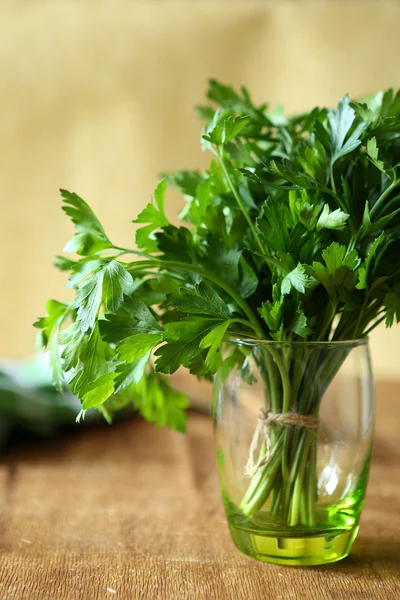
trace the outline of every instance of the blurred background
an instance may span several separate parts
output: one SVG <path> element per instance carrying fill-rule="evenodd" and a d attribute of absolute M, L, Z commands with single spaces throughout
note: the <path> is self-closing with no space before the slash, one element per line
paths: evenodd
<path fill-rule="evenodd" d="M 235 86 L 246 84 L 257 101 L 284 105 L 287 111 L 307 110 L 315 105 L 333 105 L 347 92 L 355 98 L 400 83 L 400 3 L 356 0 L 330 1 L 172 1 L 15 1 L 1 3 L 0 34 L 1 107 L 0 132 L 2 142 L 0 239 L 1 243 L 0 279 L 2 285 L 0 320 L 0 358 L 24 359 L 33 353 L 35 330 L 30 326 L 37 316 L 43 315 L 47 298 L 67 299 L 65 276 L 52 267 L 53 256 L 61 252 L 73 229 L 60 210 L 59 187 L 64 187 L 79 194 L 90 203 L 111 236 L 119 245 L 132 246 L 134 238 L 132 220 L 148 201 L 161 172 L 184 168 L 202 168 L 210 161 L 200 150 L 200 125 L 191 107 L 203 100 L 207 79 L 213 77 Z M 400 355 L 400 328 L 380 329 L 371 337 L 376 378 L 397 378 Z M 182 204 L 181 199 L 170 191 L 167 212 L 174 218 Z"/>

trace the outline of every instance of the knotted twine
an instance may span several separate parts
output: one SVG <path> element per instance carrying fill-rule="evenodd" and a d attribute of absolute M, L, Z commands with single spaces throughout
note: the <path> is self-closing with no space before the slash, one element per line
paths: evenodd
<path fill-rule="evenodd" d="M 319 425 L 319 417 L 303 415 L 294 412 L 280 413 L 275 413 L 270 410 L 260 409 L 256 428 L 252 439 L 249 451 L 249 456 L 245 468 L 245 475 L 250 478 L 253 477 L 260 467 L 267 464 L 271 456 L 272 450 L 271 427 L 273 425 L 302 427 L 310 429 L 317 429 Z M 260 439 L 265 441 L 266 445 L 266 450 L 265 454 L 259 457 L 257 462 L 254 457 L 260 443 Z"/>

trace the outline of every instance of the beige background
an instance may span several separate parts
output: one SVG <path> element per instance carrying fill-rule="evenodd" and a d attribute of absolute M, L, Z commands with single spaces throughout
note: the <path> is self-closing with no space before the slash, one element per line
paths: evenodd
<path fill-rule="evenodd" d="M 43 312 L 47 297 L 65 298 L 65 277 L 52 269 L 51 262 L 71 235 L 71 226 L 61 212 L 57 189 L 62 186 L 77 192 L 90 203 L 104 223 L 111 238 L 123 245 L 132 245 L 134 228 L 130 222 L 146 203 L 161 171 L 205 166 L 209 157 L 202 155 L 199 146 L 200 127 L 191 106 L 202 101 L 207 78 L 212 76 L 236 85 L 247 84 L 257 100 L 284 104 L 290 111 L 309 108 L 315 104 L 333 104 L 347 91 L 354 97 L 386 87 L 400 85 L 400 2 L 326 1 L 259 2 L 91 1 L 78 0 L 22 2 L 16 0 L 0 4 L 0 66 L 2 167 L 0 171 L 1 201 L 0 237 L 1 243 L 0 278 L 1 285 L 0 356 L 23 357 L 32 352 L 34 333 L 30 323 Z M 400 328 L 373 334 L 373 357 L 378 375 L 396 377 L 400 356 Z M 168 210 L 171 216 L 177 213 L 181 201 L 171 192 Z"/>

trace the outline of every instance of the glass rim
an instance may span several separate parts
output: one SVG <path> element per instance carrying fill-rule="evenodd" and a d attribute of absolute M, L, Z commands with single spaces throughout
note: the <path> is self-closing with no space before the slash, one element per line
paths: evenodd
<path fill-rule="evenodd" d="M 369 345 L 369 337 L 360 338 L 351 340 L 324 340 L 320 341 L 312 340 L 304 340 L 306 341 L 298 340 L 293 341 L 285 340 L 272 340 L 258 339 L 244 336 L 228 335 L 225 339 L 225 341 L 238 344 L 237 345 L 253 346 L 253 347 L 261 345 L 266 346 L 292 346 L 299 347 L 303 346 L 318 347 L 356 347 Z"/>

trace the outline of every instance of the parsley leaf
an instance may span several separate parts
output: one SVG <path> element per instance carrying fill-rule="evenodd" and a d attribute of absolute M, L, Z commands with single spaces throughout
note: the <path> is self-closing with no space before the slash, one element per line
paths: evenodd
<path fill-rule="evenodd" d="M 89 263 L 83 263 L 82 270 L 77 273 L 78 277 L 84 277 L 83 283 L 81 283 L 73 307 L 77 309 L 77 319 L 80 323 L 82 331 L 86 331 L 94 327 L 102 302 L 106 311 L 113 313 L 117 311 L 123 300 L 124 293 L 128 294 L 133 281 L 132 277 L 121 264 L 113 260 L 109 262 L 101 261 L 93 261 Z M 85 278 L 89 269 L 90 275 L 89 279 Z M 76 277 L 72 280 L 76 283 Z"/>
<path fill-rule="evenodd" d="M 151 353 L 150 348 L 140 357 L 125 363 L 120 364 L 117 369 L 116 388 L 115 390 L 117 393 L 126 388 L 133 383 L 139 383 L 145 375 Z"/>
<path fill-rule="evenodd" d="M 226 304 L 215 290 L 203 282 L 201 282 L 192 289 L 188 288 L 181 288 L 178 294 L 170 294 L 166 297 L 177 309 L 188 314 L 207 315 L 224 319 L 229 319 L 231 314 Z"/>
<path fill-rule="evenodd" d="M 38 334 L 36 344 L 38 348 L 45 348 L 49 347 L 50 355 L 50 366 L 53 384 L 57 390 L 61 392 L 63 390 L 64 380 L 63 370 L 60 358 L 58 343 L 60 328 L 70 312 L 70 306 L 61 303 L 54 300 L 50 300 L 46 303 L 47 317 L 39 318 L 33 325 L 41 330 Z"/>
<path fill-rule="evenodd" d="M 232 321 L 230 320 L 222 323 L 210 331 L 202 340 L 200 344 L 200 348 L 209 348 L 205 362 L 206 366 L 210 372 L 215 373 L 222 364 L 221 349 L 221 344 Z"/>
<path fill-rule="evenodd" d="M 124 338 L 117 347 L 117 360 L 121 363 L 117 370 L 118 377 L 117 382 L 117 391 L 127 387 L 133 381 L 137 384 L 145 373 L 152 350 L 162 341 L 162 337 L 161 333 L 141 333 Z"/>
<path fill-rule="evenodd" d="M 264 302 L 258 310 L 261 315 L 265 321 L 269 329 L 273 332 L 277 331 L 280 327 L 283 314 L 283 300 L 281 297 L 280 300 L 273 303 L 269 301 Z"/>
<path fill-rule="evenodd" d="M 328 111 L 328 115 L 332 136 L 332 151 L 331 162 L 332 164 L 357 148 L 361 143 L 360 136 L 365 128 L 365 124 L 362 122 L 358 124 L 356 128 L 352 131 L 352 126 L 356 117 L 356 113 L 350 104 L 349 96 L 347 94 L 339 103 L 335 112 L 331 107 Z"/>
<path fill-rule="evenodd" d="M 296 290 L 302 294 L 304 294 L 307 288 L 313 286 L 313 279 L 307 274 L 305 269 L 303 265 L 299 263 L 296 268 L 291 271 L 283 278 L 281 286 L 281 293 L 285 295 L 290 293 L 292 288 L 296 289 Z"/>
<path fill-rule="evenodd" d="M 356 279 L 354 271 L 359 264 L 359 259 L 356 250 L 348 252 L 345 246 L 341 245 L 336 242 L 334 242 L 322 252 L 322 256 L 325 262 L 326 267 L 321 263 L 317 261 L 313 263 L 313 275 L 327 290 L 333 298 L 337 299 L 337 287 L 342 285 L 349 289 L 354 289 Z"/>
<path fill-rule="evenodd" d="M 312 333 L 312 331 L 307 325 L 307 319 L 305 315 L 300 306 L 299 307 L 294 315 L 294 317 L 289 326 L 289 330 L 298 335 L 302 337 L 306 337 Z"/>
<path fill-rule="evenodd" d="M 186 318 L 179 321 L 166 324 L 163 338 L 167 343 L 157 349 L 155 354 L 159 357 L 156 362 L 156 370 L 166 373 L 174 373 L 181 365 L 185 366 L 189 366 L 192 360 L 202 352 L 201 343 L 206 336 L 216 327 L 221 323 L 213 319 L 199 317 L 195 319 Z"/>
<path fill-rule="evenodd" d="M 87 410 L 91 408 L 98 408 L 103 404 L 113 395 L 115 386 L 114 385 L 114 381 L 116 377 L 116 373 L 111 371 L 102 374 L 92 382 L 90 389 L 86 392 L 82 398 L 82 406 L 83 410 Z"/>
<path fill-rule="evenodd" d="M 68 271 L 72 269 L 76 263 L 72 260 L 62 256 L 56 256 L 54 263 L 53 263 L 55 267 L 62 271 Z"/>
<path fill-rule="evenodd" d="M 78 363 L 82 359 L 84 360 L 87 350 L 88 337 L 89 337 L 88 333 L 83 332 L 79 323 L 75 321 L 66 329 L 60 334 L 59 342 L 61 346 L 65 346 L 62 352 L 61 356 L 63 364 L 63 368 L 65 372 L 71 371 Z"/>
<path fill-rule="evenodd" d="M 63 210 L 72 220 L 78 233 L 72 239 L 66 246 L 64 250 L 71 253 L 75 252 L 79 255 L 87 256 L 93 254 L 102 250 L 112 248 L 113 246 L 106 234 L 101 224 L 87 203 L 75 193 L 68 192 L 67 190 L 59 190 L 64 201 Z"/>
<path fill-rule="evenodd" d="M 158 210 L 153 204 L 149 203 L 138 216 L 134 223 L 149 223 L 144 227 L 139 228 L 136 233 L 136 242 L 139 248 L 141 248 L 149 252 L 154 252 L 158 250 L 158 246 L 154 236 L 153 232 L 158 229 L 169 224 L 169 222 L 165 214 L 164 210 L 165 194 L 167 185 L 167 181 L 163 180 L 157 187 L 154 193 L 154 199 L 158 208 Z"/>
<path fill-rule="evenodd" d="M 386 308 L 386 327 L 391 328 L 395 319 L 397 323 L 400 321 L 400 287 L 398 284 L 393 291 L 387 293 L 384 298 L 384 304 Z"/>
<path fill-rule="evenodd" d="M 343 266 L 349 269 L 355 269 L 358 263 L 358 259 L 357 252 L 354 250 L 348 253 L 346 247 L 335 242 L 334 242 L 321 253 L 326 264 L 326 267 L 329 274 L 333 275 Z"/>
<path fill-rule="evenodd" d="M 244 116 L 232 117 L 234 116 L 228 116 L 220 121 L 217 126 L 202 137 L 204 139 L 213 144 L 218 145 L 226 144 L 233 140 L 249 123 L 250 119 Z"/>
<path fill-rule="evenodd" d="M 335 109 L 317 107 L 303 114 L 286 117 L 281 106 L 269 110 L 266 104 L 256 105 L 249 92 L 210 79 L 206 105 L 197 110 L 205 121 L 200 145 L 213 154 L 206 170 L 178 171 L 166 176 L 154 192 L 154 199 L 137 217 L 136 243 L 142 251 L 113 245 L 90 207 L 78 195 L 62 190 L 64 209 L 75 225 L 76 233 L 65 249 L 78 254 L 78 260 L 57 256 L 56 267 L 69 274 L 68 287 L 76 294 L 72 305 L 49 301 L 47 316 L 37 321 L 39 345 L 49 348 L 54 382 L 60 388 L 65 376 L 84 409 L 96 407 L 109 419 L 114 409 L 131 401 L 146 419 L 184 431 L 186 398 L 173 390 L 160 373 L 174 373 L 181 365 L 200 378 L 210 379 L 218 371 L 222 377 L 233 367 L 248 384 L 255 383 L 252 362 L 258 358 L 250 346 L 236 343 L 228 357 L 222 349 L 231 337 L 288 342 L 299 340 L 332 341 L 362 337 L 385 318 L 389 327 L 400 317 L 400 180 L 397 176 L 400 165 L 400 91 L 386 90 L 357 103 L 345 95 Z M 189 226 L 172 226 L 164 212 L 167 180 L 184 195 L 184 205 L 179 217 Z M 264 362 L 271 373 L 289 370 L 293 406 L 304 383 L 288 355 L 283 364 Z M 289 393 L 285 380 L 268 390 L 278 411 L 284 406 L 281 392 Z M 119 259 L 126 254 L 139 254 L 142 258 L 125 264 Z M 69 317 L 73 323 L 63 329 Z"/>
<path fill-rule="evenodd" d="M 316 228 L 319 230 L 324 228 L 327 229 L 332 229 L 342 231 L 350 214 L 344 213 L 341 209 L 337 209 L 331 212 L 328 204 L 325 204 L 322 212 L 319 217 Z"/>
<path fill-rule="evenodd" d="M 189 405 L 187 398 L 184 394 L 178 392 L 171 387 L 166 378 L 158 373 L 150 373 L 149 376 L 143 378 L 136 384 L 131 385 L 128 389 L 130 394 L 132 394 L 134 406 L 147 421 L 154 422 L 157 427 L 162 427 L 166 425 L 171 428 L 184 433 L 186 429 L 186 415 L 185 410 Z"/>
<path fill-rule="evenodd" d="M 47 348 L 55 329 L 59 323 L 63 321 L 68 313 L 69 309 L 68 305 L 59 302 L 55 300 L 49 300 L 46 305 L 47 316 L 37 319 L 33 326 L 41 330 L 38 334 L 37 339 L 37 348 Z"/>
<path fill-rule="evenodd" d="M 367 141 L 367 153 L 370 158 L 372 162 L 380 171 L 385 172 L 385 169 L 383 161 L 379 160 L 378 159 L 379 151 L 377 147 L 377 143 L 375 135 L 374 137 Z"/>
<path fill-rule="evenodd" d="M 118 309 L 122 302 L 124 294 L 129 294 L 133 281 L 131 274 L 117 261 L 114 260 L 105 265 L 104 269 L 102 295 L 102 301 L 106 312 L 115 313 Z"/>
<path fill-rule="evenodd" d="M 359 282 L 356 287 L 359 289 L 368 289 L 368 281 L 369 275 L 371 268 L 371 264 L 374 260 L 375 266 L 376 267 L 380 257 L 379 254 L 376 261 L 375 259 L 378 250 L 380 246 L 383 254 L 390 242 L 390 238 L 389 240 L 383 231 L 380 236 L 373 241 L 369 248 L 365 261 L 358 271 L 359 277 Z"/>
<path fill-rule="evenodd" d="M 98 406 L 106 401 L 113 392 L 114 387 L 112 383 L 115 378 L 114 365 L 113 360 L 114 356 L 114 352 L 111 347 L 102 340 L 98 326 L 96 326 L 88 337 L 85 350 L 82 349 L 77 364 L 69 373 L 68 382 L 73 392 L 82 400 L 84 410 L 93 406 L 93 402 L 96 401 L 96 406 Z M 96 391 L 99 392 L 95 401 Z M 88 392 L 94 392 L 88 396 Z"/>
<path fill-rule="evenodd" d="M 158 335 L 161 330 L 161 326 L 150 310 L 143 301 L 134 296 L 126 297 L 124 304 L 113 314 L 106 314 L 105 319 L 99 322 L 101 332 L 106 341 L 116 343 L 130 336 L 137 334 L 153 334 Z"/>

